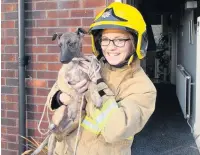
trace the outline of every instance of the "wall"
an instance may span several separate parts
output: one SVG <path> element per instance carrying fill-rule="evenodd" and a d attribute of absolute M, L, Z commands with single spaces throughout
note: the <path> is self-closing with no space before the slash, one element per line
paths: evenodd
<path fill-rule="evenodd" d="M 83 27 L 87 29 L 92 22 L 93 18 L 100 10 L 113 1 L 113 0 L 56 0 L 25 0 L 25 53 L 31 57 L 30 62 L 26 69 L 26 74 L 32 78 L 26 79 L 27 117 L 27 136 L 33 136 L 36 140 L 41 141 L 42 137 L 37 130 L 37 125 L 42 113 L 46 97 L 57 76 L 57 72 L 61 66 L 59 62 L 59 49 L 56 44 L 56 42 L 51 41 L 52 34 L 56 32 L 75 31 L 77 27 Z M 1 88 L 2 92 L 1 97 L 1 119 L 2 123 L 1 130 L 1 147 L 2 145 L 1 153 L 4 155 L 17 155 L 18 153 L 18 96 L 18 23 L 17 19 L 18 15 L 18 0 L 2 0 L 1 11 L 1 23 L 2 27 L 1 32 L 2 43 L 1 50 L 1 55 L 2 59 L 1 63 L 2 67 Z M 91 53 L 91 48 L 90 37 L 85 37 L 84 42 L 83 51 L 86 53 Z M 41 126 L 47 128 L 47 121 Z"/>
<path fill-rule="evenodd" d="M 187 10 L 184 12 L 184 16 L 182 16 L 181 25 L 179 26 L 178 39 L 178 43 L 177 60 L 177 64 L 181 64 L 185 67 L 186 71 L 188 71 L 192 78 L 192 82 L 193 82 L 196 84 L 192 86 L 192 95 L 191 108 L 192 112 L 190 120 L 190 122 L 195 130 L 195 135 L 198 134 L 200 134 L 200 124 L 197 122 L 200 122 L 200 118 L 197 116 L 200 114 L 196 113 L 200 111 L 200 110 L 198 106 L 197 97 L 198 91 L 197 93 L 196 88 L 197 84 L 199 87 L 200 83 L 198 79 L 197 81 L 197 59 L 200 59 L 198 58 L 197 57 L 197 35 L 196 30 L 194 31 L 193 36 L 193 42 L 195 43 L 191 44 L 189 42 L 189 24 L 188 22 L 193 19 L 193 11 L 189 10 Z"/>

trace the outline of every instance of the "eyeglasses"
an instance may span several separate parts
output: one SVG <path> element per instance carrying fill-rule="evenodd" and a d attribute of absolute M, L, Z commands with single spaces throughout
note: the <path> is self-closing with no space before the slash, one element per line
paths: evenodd
<path fill-rule="evenodd" d="M 125 45 L 126 41 L 132 40 L 129 38 L 125 39 L 119 38 L 111 40 L 112 39 L 105 38 L 101 38 L 99 41 L 101 46 L 108 46 L 110 44 L 110 40 L 116 47 L 123 47 Z"/>

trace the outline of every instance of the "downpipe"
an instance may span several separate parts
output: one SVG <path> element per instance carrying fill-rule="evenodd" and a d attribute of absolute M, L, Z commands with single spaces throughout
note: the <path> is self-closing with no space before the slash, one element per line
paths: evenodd
<path fill-rule="evenodd" d="M 25 147 L 26 143 L 24 139 L 20 137 L 21 136 L 26 137 L 26 113 L 25 88 L 25 57 L 24 42 L 25 38 L 24 20 L 24 0 L 18 0 L 18 41 L 19 53 L 18 72 L 19 84 L 18 88 L 19 96 L 18 105 L 19 117 L 19 155 L 20 155 L 25 151 Z"/>

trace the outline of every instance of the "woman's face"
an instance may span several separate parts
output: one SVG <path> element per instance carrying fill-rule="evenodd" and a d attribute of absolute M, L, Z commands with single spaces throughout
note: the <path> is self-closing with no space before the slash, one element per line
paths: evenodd
<path fill-rule="evenodd" d="M 132 53 L 135 47 L 134 46 L 134 42 L 133 38 L 131 34 L 124 30 L 114 29 L 106 29 L 102 31 L 101 46 L 103 53 L 104 56 L 109 63 L 109 64 L 113 65 L 117 65 L 123 63 L 128 56 L 130 56 Z M 110 44 L 109 41 L 110 40 L 114 40 L 114 41 L 116 45 L 114 45 L 113 41 L 110 41 Z M 109 45 L 107 44 L 109 43 Z"/>

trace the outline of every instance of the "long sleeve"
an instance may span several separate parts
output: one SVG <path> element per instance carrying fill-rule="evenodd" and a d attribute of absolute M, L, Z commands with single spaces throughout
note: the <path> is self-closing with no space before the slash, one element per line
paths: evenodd
<path fill-rule="evenodd" d="M 100 109 L 101 113 L 104 113 L 104 118 L 106 115 L 106 119 L 104 121 L 103 126 L 101 130 L 101 133 L 107 142 L 111 143 L 114 142 L 129 138 L 131 136 L 133 136 L 140 131 L 144 126 L 152 114 L 155 108 L 156 92 L 155 88 L 151 82 L 148 82 L 140 84 L 131 83 L 132 80 L 128 80 L 128 81 L 123 87 L 121 91 L 121 100 L 117 102 L 111 94 L 111 90 L 109 90 L 108 86 L 107 88 L 105 83 L 101 84 L 101 88 L 105 88 L 104 89 L 100 90 L 105 92 L 103 96 L 103 104 L 105 104 L 110 103 L 108 104 L 110 105 L 105 108 L 110 109 L 105 112 L 105 109 Z M 105 93 L 109 91 L 109 94 Z"/>
<path fill-rule="evenodd" d="M 48 107 L 51 111 L 53 111 L 59 107 L 60 106 L 57 100 L 57 96 L 60 91 L 60 90 L 57 84 L 57 81 L 56 81 L 50 91 L 47 97 L 46 103 Z"/>

